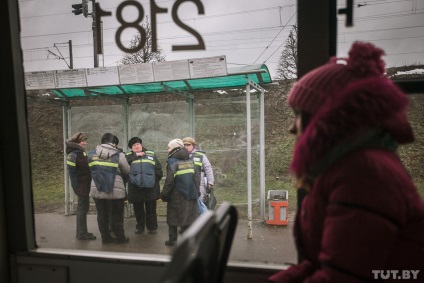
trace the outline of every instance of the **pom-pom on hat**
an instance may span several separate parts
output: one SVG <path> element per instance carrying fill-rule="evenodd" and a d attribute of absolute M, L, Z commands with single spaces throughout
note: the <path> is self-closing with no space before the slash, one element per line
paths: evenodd
<path fill-rule="evenodd" d="M 186 137 L 182 140 L 184 144 L 190 144 L 195 146 L 196 144 L 196 142 L 194 138 L 190 137 Z"/>
<path fill-rule="evenodd" d="M 374 77 L 380 77 L 384 74 L 385 64 L 381 57 L 385 52 L 369 43 L 355 42 L 350 49 L 348 58 L 338 58 L 334 57 L 326 64 L 311 71 L 302 77 L 293 87 L 288 97 L 288 103 L 292 108 L 312 114 L 316 113 L 320 107 L 351 83 L 362 79 Z"/>
<path fill-rule="evenodd" d="M 168 147 L 173 148 L 171 149 L 178 148 L 184 147 L 184 144 L 182 140 L 177 138 L 172 140 L 168 143 Z"/>
<path fill-rule="evenodd" d="M 142 139 L 138 137 L 135 137 L 131 138 L 128 142 L 128 148 L 132 148 L 132 147 L 135 143 L 139 143 L 142 144 Z"/>
<path fill-rule="evenodd" d="M 74 143 L 79 143 L 83 141 L 87 140 L 87 136 L 86 134 L 81 132 L 78 132 L 76 133 L 72 136 L 71 141 L 76 142 Z"/>

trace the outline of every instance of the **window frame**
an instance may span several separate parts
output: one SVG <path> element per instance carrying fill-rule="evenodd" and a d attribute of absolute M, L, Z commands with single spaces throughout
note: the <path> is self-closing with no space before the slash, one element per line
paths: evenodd
<path fill-rule="evenodd" d="M 56 268 L 58 274 L 66 274 L 64 282 L 88 282 L 99 279 L 99 272 L 107 279 L 102 282 L 114 282 L 125 274 L 127 278 L 140 278 L 141 273 L 146 280 L 154 280 L 158 277 L 153 274 L 163 269 L 170 260 L 164 256 L 131 255 L 120 253 L 108 253 L 88 251 L 53 251 L 46 249 L 37 249 L 36 245 L 31 185 L 30 159 L 23 64 L 20 41 L 20 30 L 18 0 L 7 0 L 6 5 L 0 12 L 2 36 L 6 43 L 4 45 L 3 72 L 0 120 L 0 256 L 0 282 L 24 282 L 20 274 L 31 267 L 42 272 Z M 336 0 L 326 1 L 305 1 L 297 0 L 298 18 L 298 77 L 301 77 L 310 70 L 326 62 L 336 52 L 336 10 L 337 4 Z M 269 275 L 277 271 L 274 267 L 255 264 L 236 264 L 229 262 L 225 282 L 239 281 L 248 282 L 262 281 Z M 414 80 L 412 81 L 394 81 L 408 93 L 424 92 L 424 80 Z M 298 197 L 298 204 L 302 199 L 302 193 Z M 84 274 L 86 270 L 90 270 L 91 275 Z"/>

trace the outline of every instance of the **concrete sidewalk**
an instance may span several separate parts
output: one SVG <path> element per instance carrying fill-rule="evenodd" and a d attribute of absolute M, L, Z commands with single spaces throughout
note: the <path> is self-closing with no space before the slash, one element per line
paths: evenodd
<path fill-rule="evenodd" d="M 124 227 L 126 236 L 130 238 L 130 242 L 126 244 L 114 244 L 102 245 L 97 224 L 96 215 L 88 215 L 88 230 L 96 236 L 98 240 L 90 241 L 79 241 L 75 239 L 76 219 L 75 215 L 66 216 L 58 213 L 43 213 L 41 214 L 35 214 L 36 236 L 37 245 L 42 248 L 52 248 L 82 250 L 102 251 L 172 255 L 174 248 L 165 246 L 165 242 L 168 238 L 168 228 L 165 217 L 159 217 L 158 222 L 159 226 L 156 234 L 150 234 L 146 233 L 138 235 L 135 234 L 136 221 L 134 217 L 129 217 L 124 219 Z M 277 226 L 265 224 L 261 221 L 253 221 L 252 229 L 253 239 L 247 239 L 248 231 L 248 225 L 247 220 L 239 219 L 237 228 L 229 260 L 235 262 L 266 263 L 280 265 L 287 263 L 295 263 L 297 256 L 292 235 L 293 220 L 286 226 Z"/>

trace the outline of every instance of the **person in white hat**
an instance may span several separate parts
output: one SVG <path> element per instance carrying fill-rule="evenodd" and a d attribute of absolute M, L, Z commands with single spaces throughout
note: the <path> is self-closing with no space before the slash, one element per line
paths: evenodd
<path fill-rule="evenodd" d="M 167 203 L 167 223 L 169 227 L 169 240 L 165 241 L 165 245 L 170 246 L 176 245 L 178 236 L 178 226 L 182 233 L 198 218 L 198 198 L 200 194 L 199 190 L 200 174 L 195 168 L 194 162 L 189 159 L 189 154 L 181 139 L 173 139 L 168 144 L 168 154 L 165 183 L 161 192 L 161 199 Z"/>

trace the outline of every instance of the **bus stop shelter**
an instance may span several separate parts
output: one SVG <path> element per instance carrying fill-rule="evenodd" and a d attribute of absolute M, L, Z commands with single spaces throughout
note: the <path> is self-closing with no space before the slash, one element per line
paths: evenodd
<path fill-rule="evenodd" d="M 265 220 L 265 131 L 264 95 L 265 91 L 262 86 L 272 83 L 271 76 L 266 65 L 253 65 L 235 68 L 227 68 L 225 56 L 154 63 L 85 69 L 74 69 L 25 73 L 26 90 L 47 90 L 50 95 L 41 97 L 60 102 L 62 106 L 63 116 L 63 143 L 72 136 L 70 105 L 71 101 L 92 98 L 113 98 L 122 100 L 123 134 L 124 151 L 129 137 L 128 125 L 129 105 L 129 97 L 148 95 L 175 94 L 185 97 L 188 105 L 187 113 L 189 124 L 189 136 L 196 137 L 195 122 L 195 110 L 194 103 L 196 92 L 214 91 L 227 89 L 244 88 L 246 95 L 246 128 L 247 174 L 248 238 L 252 238 L 252 166 L 251 99 L 251 93 L 256 92 L 259 102 L 259 141 L 260 211 L 261 219 Z M 73 195 L 69 185 L 66 161 L 66 153 L 64 153 L 64 161 L 65 215 L 72 211 Z"/>

